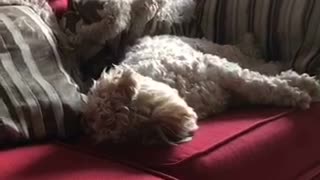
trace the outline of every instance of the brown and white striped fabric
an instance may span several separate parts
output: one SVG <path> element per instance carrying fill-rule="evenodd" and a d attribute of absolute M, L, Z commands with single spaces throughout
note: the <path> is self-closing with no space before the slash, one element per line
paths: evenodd
<path fill-rule="evenodd" d="M 320 1 L 316 0 L 197 0 L 198 4 L 198 20 L 205 37 L 219 43 L 233 43 L 238 41 L 245 32 L 253 32 L 258 38 L 265 54 L 270 59 L 283 61 L 300 72 L 306 72 L 320 75 Z"/>
<path fill-rule="evenodd" d="M 56 43 L 55 38 L 51 30 L 31 8 L 24 6 L 0 6 L 0 133 L 0 145 L 6 143 L 19 142 L 29 140 L 43 140 L 49 138 L 58 137 L 63 138 L 75 135 L 79 132 L 79 116 L 83 102 L 77 86 L 65 71 L 62 62 Z"/>

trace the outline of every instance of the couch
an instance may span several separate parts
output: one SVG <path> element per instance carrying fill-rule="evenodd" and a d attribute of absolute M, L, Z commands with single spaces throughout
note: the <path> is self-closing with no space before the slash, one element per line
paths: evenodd
<path fill-rule="evenodd" d="M 200 129 L 195 135 L 193 141 L 174 147 L 152 147 L 96 145 L 84 137 L 73 138 L 64 141 L 55 139 L 31 145 L 20 146 L 0 150 L 0 179 L 7 180 L 75 179 L 80 180 L 109 179 L 133 179 L 142 180 L 157 179 L 210 180 L 214 179 L 223 180 L 315 180 L 320 179 L 320 103 L 313 103 L 310 109 L 304 110 L 287 108 L 267 107 L 244 107 L 240 109 L 235 109 L 201 122 Z M 299 72 L 308 72 L 317 75 L 318 70 L 320 42 L 319 30 L 320 24 L 316 22 L 320 11 L 320 2 L 303 0 L 298 2 L 293 0 L 275 1 L 249 1 L 231 0 L 227 1 L 211 0 L 198 0 L 199 5 L 202 9 L 198 24 L 203 30 L 203 36 L 216 42 L 225 43 L 236 41 L 241 33 L 249 30 L 255 33 L 263 43 L 264 53 L 271 59 L 280 59 L 285 61 Z M 59 16 L 67 9 L 68 1 L 60 0 L 50 1 L 53 8 Z"/>

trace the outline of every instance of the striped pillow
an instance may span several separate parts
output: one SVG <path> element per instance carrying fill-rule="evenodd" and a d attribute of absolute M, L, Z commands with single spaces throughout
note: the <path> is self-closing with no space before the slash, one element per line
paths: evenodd
<path fill-rule="evenodd" d="M 220 43 L 233 43 L 239 41 L 243 34 L 247 32 L 253 32 L 258 38 L 262 46 L 264 54 L 270 59 L 283 61 L 289 66 L 300 72 L 307 72 L 313 74 L 320 74 L 320 24 L 318 19 L 320 16 L 320 1 L 302 0 L 269 0 L 264 1 L 256 0 L 198 0 L 198 20 L 205 37 L 213 41 Z"/>
<path fill-rule="evenodd" d="M 0 9 L 0 133 L 0 145 L 10 142 L 24 142 L 30 140 L 42 140 L 55 137 L 64 138 L 72 136 L 80 132 L 78 115 L 79 116 L 83 102 L 77 86 L 68 75 L 64 69 L 60 55 L 56 45 L 56 41 L 51 30 L 31 8 L 24 6 L 1 6 Z"/>

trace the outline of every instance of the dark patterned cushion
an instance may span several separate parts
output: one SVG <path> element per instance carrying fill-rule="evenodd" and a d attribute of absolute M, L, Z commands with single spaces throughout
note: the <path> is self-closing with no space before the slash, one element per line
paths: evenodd
<path fill-rule="evenodd" d="M 32 140 L 42 140 L 55 137 L 64 138 L 76 135 L 79 131 L 79 117 L 83 102 L 77 86 L 70 77 L 65 70 L 62 63 L 63 59 L 60 54 L 56 45 L 56 41 L 52 31 L 31 8 L 24 6 L 1 6 L 0 9 L 0 133 L 0 144 L 11 142 L 18 142 Z"/>

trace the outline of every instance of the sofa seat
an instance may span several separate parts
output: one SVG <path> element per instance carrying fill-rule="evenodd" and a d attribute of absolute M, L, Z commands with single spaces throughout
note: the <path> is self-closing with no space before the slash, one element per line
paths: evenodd
<path fill-rule="evenodd" d="M 0 152 L 0 179 L 18 180 L 23 179 L 75 179 L 79 180 L 110 179 L 178 179 L 187 180 L 199 179 L 204 180 L 208 179 L 231 180 L 235 179 L 246 180 L 320 180 L 320 174 L 320 102 L 306 111 L 281 108 L 250 108 L 231 111 L 200 123 L 200 129 L 191 142 L 174 147 L 140 147 L 132 145 L 128 147 L 118 147 L 110 145 L 98 146 L 84 138 L 79 141 L 67 142 L 56 142 L 49 144 L 14 149 Z"/>
<path fill-rule="evenodd" d="M 106 155 L 114 157 L 119 160 L 128 162 L 135 165 L 153 169 L 175 177 L 179 179 L 189 180 L 198 179 L 204 180 L 209 179 L 230 180 L 234 179 L 253 180 L 284 180 L 320 178 L 320 140 L 320 103 L 313 104 L 311 108 L 305 111 L 281 108 L 251 108 L 240 110 L 232 111 L 200 123 L 200 129 L 191 142 L 174 147 L 153 147 L 151 148 L 134 146 L 126 147 L 116 147 L 108 145 L 103 147 L 87 146 L 91 143 L 86 141 L 73 145 L 68 146 L 99 155 L 102 157 Z"/>
<path fill-rule="evenodd" d="M 138 169 L 109 160 L 105 158 L 99 158 L 89 154 L 86 154 L 76 150 L 67 148 L 62 145 L 55 143 L 51 144 L 41 145 L 14 149 L 16 150 L 0 151 L 0 179 L 3 180 L 100 180 L 102 179 L 119 180 L 123 179 L 128 180 L 148 180 L 167 179 L 169 180 L 176 179 L 151 170 L 140 168 Z"/>

